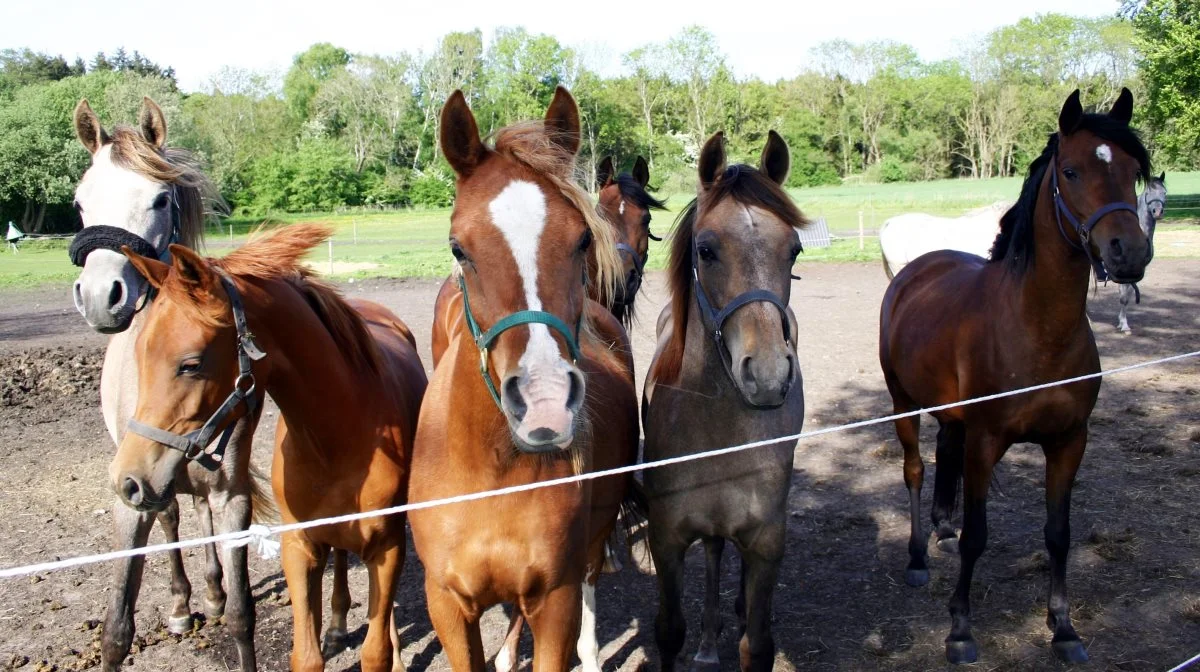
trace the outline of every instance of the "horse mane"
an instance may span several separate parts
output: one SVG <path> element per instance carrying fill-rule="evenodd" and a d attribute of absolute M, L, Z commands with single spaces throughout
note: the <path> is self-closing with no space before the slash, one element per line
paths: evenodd
<path fill-rule="evenodd" d="M 643 210 L 666 210 L 665 201 L 657 199 L 652 195 L 629 173 L 621 173 L 613 180 L 618 186 L 620 193 L 623 198 L 632 202 Z"/>
<path fill-rule="evenodd" d="M 1008 269 L 1019 275 L 1024 274 L 1033 264 L 1035 229 L 1034 215 L 1042 181 L 1058 149 L 1059 132 L 1050 133 L 1044 152 L 1032 162 L 1017 201 L 1001 218 L 999 232 L 990 251 L 989 263 L 1006 263 Z M 1138 162 L 1143 180 L 1149 179 L 1152 174 L 1149 155 L 1137 131 L 1126 124 L 1105 114 L 1084 114 L 1075 132 L 1088 131 L 1105 141 L 1115 144 Z"/>
<path fill-rule="evenodd" d="M 330 227 L 317 224 L 293 224 L 279 229 L 268 235 L 260 235 L 257 231 L 246 244 L 223 258 L 207 260 L 213 267 L 223 270 L 235 279 L 248 278 L 283 281 L 301 294 L 342 351 L 352 363 L 364 370 L 379 371 L 381 357 L 377 345 L 361 315 L 351 307 L 334 287 L 315 277 L 313 271 L 302 263 L 303 257 L 314 247 L 328 239 L 334 233 Z M 216 326 L 228 326 L 230 322 L 226 307 L 222 305 L 218 311 L 206 312 L 202 306 L 188 296 L 186 287 L 180 283 L 166 282 L 161 291 L 181 305 L 196 308 L 195 316 L 202 322 Z"/>
<path fill-rule="evenodd" d="M 744 164 L 730 165 L 713 185 L 690 202 L 678 217 L 672 230 L 668 270 L 668 283 L 671 301 L 673 327 L 670 339 L 648 373 L 648 380 L 667 383 L 675 382 L 681 373 L 686 340 L 687 325 L 692 299 L 694 275 L 693 240 L 695 225 L 701 212 L 728 198 L 749 207 L 756 207 L 769 211 L 795 229 L 802 229 L 808 226 L 809 222 L 781 187 L 759 170 Z"/>
<path fill-rule="evenodd" d="M 214 185 L 200 168 L 199 163 L 191 153 L 181 148 L 169 147 L 159 150 L 147 141 L 139 130 L 120 124 L 110 133 L 111 155 L 114 165 L 136 172 L 149 180 L 172 185 L 174 198 L 179 209 L 180 244 L 196 250 L 203 241 L 205 219 L 225 209 L 224 203 Z"/>

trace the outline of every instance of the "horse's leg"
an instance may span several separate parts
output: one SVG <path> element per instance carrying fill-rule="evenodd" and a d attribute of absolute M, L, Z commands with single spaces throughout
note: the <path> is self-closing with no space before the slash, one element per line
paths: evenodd
<path fill-rule="evenodd" d="M 324 670 L 324 663 L 318 639 L 322 610 L 322 577 L 327 558 L 328 548 L 310 541 L 303 531 L 283 532 L 281 543 L 281 563 L 291 600 L 293 615 L 293 646 L 290 658 L 291 672 L 320 672 Z"/>
<path fill-rule="evenodd" d="M 431 573 L 427 571 L 425 580 L 428 612 L 439 641 L 446 655 L 451 668 L 456 672 L 485 672 L 486 668 L 478 617 L 469 618 L 461 609 L 455 595 L 438 583 Z"/>
<path fill-rule="evenodd" d="M 134 611 L 141 583 L 144 565 L 144 556 L 135 556 L 114 561 L 115 569 L 114 591 L 106 614 L 102 635 L 102 666 L 105 672 L 116 672 L 121 669 L 122 664 L 130 649 L 134 633 Z M 125 549 L 145 546 L 155 518 L 154 514 L 137 512 L 118 499 L 113 503 L 114 531 L 114 548 Z"/>
<path fill-rule="evenodd" d="M 591 565 L 596 568 L 589 572 L 581 586 L 582 607 L 579 630 L 576 647 L 576 653 L 579 658 L 583 672 L 601 672 L 599 657 L 599 645 L 596 633 L 596 607 L 595 588 L 604 563 L 600 560 L 599 564 Z"/>
<path fill-rule="evenodd" d="M 493 662 L 497 672 L 515 672 L 518 661 L 520 634 L 525 621 L 518 607 L 514 605 L 505 639 Z"/>
<path fill-rule="evenodd" d="M 204 548 L 206 564 L 206 583 L 207 591 L 204 603 L 204 614 L 210 619 L 214 620 L 219 618 L 224 614 L 227 598 L 223 585 L 223 569 L 220 558 L 220 552 L 216 544 L 206 544 Z M 212 536 L 214 528 L 212 517 L 212 510 L 206 497 L 196 496 L 192 498 L 199 518 L 202 536 Z"/>
<path fill-rule="evenodd" d="M 403 648 L 399 636 L 397 625 L 396 613 L 399 607 L 394 601 L 390 610 L 389 627 L 388 631 L 392 642 L 393 656 L 393 663 L 392 668 L 393 672 L 402 672 L 406 669 L 402 657 L 402 652 Z"/>
<path fill-rule="evenodd" d="M 919 448 L 920 416 L 912 416 L 895 420 L 895 429 L 904 451 L 904 479 L 910 502 L 910 532 L 909 551 L 910 559 L 906 571 L 906 581 L 910 586 L 917 587 L 925 585 L 929 580 L 929 573 L 927 563 L 927 539 L 922 532 L 920 510 L 920 497 L 923 483 L 924 467 Z M 897 405 L 896 412 L 903 412 L 909 409 Z"/>
<path fill-rule="evenodd" d="M 228 593 L 224 615 L 224 624 L 234 639 L 238 653 L 242 672 L 254 672 L 257 668 L 254 644 L 256 617 L 248 570 L 248 548 L 244 546 L 226 547 L 222 549 L 223 563 L 226 573 Z M 226 497 L 223 502 L 219 495 L 216 500 L 210 499 L 209 505 L 217 514 L 216 524 L 222 534 L 246 530 L 251 523 L 252 511 L 251 495 L 248 489 L 244 492 L 216 493 Z"/>
<path fill-rule="evenodd" d="M 686 622 L 681 607 L 683 584 L 684 557 L 688 544 L 677 538 L 666 539 L 670 531 L 660 526 L 657 531 L 652 529 L 649 538 L 651 554 L 655 565 L 659 588 L 659 604 L 655 627 L 656 642 L 660 656 L 660 669 L 664 672 L 670 672 L 674 669 L 676 657 L 684 645 L 686 634 Z"/>
<path fill-rule="evenodd" d="M 721 629 L 720 600 L 720 570 L 722 555 L 726 540 L 722 537 L 711 537 L 704 540 L 706 563 L 705 597 L 701 621 L 701 639 L 698 651 L 695 657 L 693 668 L 698 668 L 719 670 L 720 666 L 717 645 Z"/>
<path fill-rule="evenodd" d="M 181 635 L 192 630 L 192 618 L 190 609 L 191 585 L 187 577 L 180 549 L 168 552 L 171 574 L 172 611 L 168 617 L 168 632 Z M 171 503 L 162 511 L 158 513 L 157 518 L 167 543 L 174 543 L 179 541 L 178 531 L 180 516 L 179 506 L 176 498 L 172 498 Z"/>
<path fill-rule="evenodd" d="M 368 614 L 368 631 L 361 649 L 361 668 L 363 672 L 391 672 L 394 666 L 396 650 L 393 646 L 393 637 L 387 631 L 392 622 L 395 586 L 404 561 L 404 547 L 395 545 L 374 555 L 367 564 L 369 583 Z"/>
<path fill-rule="evenodd" d="M 327 650 L 332 650 L 340 645 L 345 639 L 347 635 L 347 616 L 351 603 L 351 598 L 348 586 L 348 558 L 347 551 L 340 549 L 333 549 L 334 568 L 333 587 L 331 598 L 331 618 L 324 637 L 324 644 Z"/>
<path fill-rule="evenodd" d="M 745 581 L 746 627 L 739 644 L 740 667 L 743 672 L 771 671 L 774 665 L 775 647 L 771 631 L 772 598 L 780 564 L 783 558 L 786 533 L 785 526 L 782 522 L 776 526 L 762 527 L 742 553 Z"/>
<path fill-rule="evenodd" d="M 938 547 L 943 551 L 949 553 L 958 553 L 958 539 L 952 522 L 957 503 L 959 486 L 962 479 L 965 426 L 960 422 L 948 422 L 940 426 L 937 438 L 934 499 L 932 510 L 932 521 L 937 538 Z"/>
<path fill-rule="evenodd" d="M 543 596 L 539 607 L 531 614 L 525 614 L 533 635 L 534 643 L 533 672 L 566 672 L 571 668 L 570 657 L 579 634 L 581 615 L 581 586 L 583 582 L 577 583 L 569 582 L 559 586 Z"/>
<path fill-rule="evenodd" d="M 1134 293 L 1132 285 L 1122 284 L 1117 286 L 1119 287 L 1119 292 L 1120 308 L 1117 326 L 1119 330 L 1126 334 L 1131 333 L 1127 318 L 1127 307 Z"/>
<path fill-rule="evenodd" d="M 1046 459 L 1046 496 L 1047 520 L 1044 532 L 1046 545 L 1051 561 L 1051 574 L 1049 588 L 1047 625 L 1053 632 L 1052 649 L 1063 662 L 1080 663 L 1088 661 L 1088 655 L 1070 620 L 1066 584 L 1066 565 L 1070 542 L 1070 501 L 1072 485 L 1085 451 L 1087 436 L 1086 425 L 1076 433 L 1043 445 Z"/>
<path fill-rule="evenodd" d="M 1006 447 L 997 438 L 974 432 L 968 426 L 966 435 L 964 467 L 964 502 L 963 529 L 960 541 L 961 568 L 957 586 L 948 605 L 952 623 L 950 633 L 946 640 L 946 654 L 949 662 L 956 664 L 973 663 L 978 659 L 978 646 L 970 631 L 970 589 L 975 565 L 985 549 L 987 540 L 986 499 L 994 466 Z"/>

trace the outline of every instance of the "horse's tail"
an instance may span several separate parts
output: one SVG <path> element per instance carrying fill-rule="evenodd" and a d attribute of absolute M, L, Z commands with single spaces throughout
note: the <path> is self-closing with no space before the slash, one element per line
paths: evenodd
<path fill-rule="evenodd" d="M 257 524 L 275 522 L 278 518 L 278 510 L 270 490 L 269 476 L 257 467 L 251 464 L 249 468 L 249 479 L 252 510 L 252 521 Z"/>
<path fill-rule="evenodd" d="M 648 500 L 642 485 L 636 478 L 631 477 L 629 487 L 625 498 L 620 507 L 620 527 L 625 539 L 626 548 L 630 561 L 640 573 L 651 575 L 655 573 L 653 560 L 649 550 L 648 535 Z"/>

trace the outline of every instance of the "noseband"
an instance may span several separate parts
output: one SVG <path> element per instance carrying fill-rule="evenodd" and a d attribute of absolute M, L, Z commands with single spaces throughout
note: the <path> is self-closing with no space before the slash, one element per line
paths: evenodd
<path fill-rule="evenodd" d="M 218 270 L 222 284 L 229 298 L 237 334 L 238 374 L 233 390 L 201 428 L 186 434 L 179 434 L 147 425 L 131 418 L 127 424 L 127 431 L 182 452 L 187 460 L 194 461 L 209 471 L 219 470 L 236 421 L 229 421 L 229 417 L 241 404 L 246 406 L 245 417 L 252 416 L 257 408 L 256 386 L 251 363 L 265 358 L 265 353 L 257 347 L 253 335 L 247 328 L 244 310 L 240 294 L 231 279 L 222 271 Z M 207 450 L 220 430 L 220 440 L 214 449 Z"/>
<path fill-rule="evenodd" d="M 1137 207 L 1121 201 L 1109 203 L 1096 210 L 1082 225 L 1066 205 L 1059 188 L 1057 162 L 1057 154 L 1055 154 L 1051 164 L 1052 189 L 1055 206 L 1055 214 L 1060 233 L 1070 245 L 1083 251 L 1094 270 L 1097 280 L 1103 282 L 1108 281 L 1108 275 L 1102 260 L 1094 258 L 1089 243 L 1091 232 L 1100 219 L 1109 214 L 1120 211 L 1128 211 L 1137 216 Z M 1064 216 L 1078 234 L 1079 243 L 1068 237 L 1063 225 Z"/>
<path fill-rule="evenodd" d="M 464 277 L 460 274 L 458 280 L 463 299 L 464 316 L 469 330 L 480 352 L 480 372 L 491 396 L 498 407 L 503 411 L 500 396 L 492 380 L 489 362 L 489 348 L 503 332 L 521 325 L 542 324 L 559 333 L 567 344 L 574 365 L 582 355 L 576 336 L 562 320 L 549 312 L 530 310 L 519 311 L 505 316 L 485 332 L 481 328 L 474 317 L 471 309 Z M 582 311 L 574 332 L 578 332 L 582 318 Z"/>
<path fill-rule="evenodd" d="M 165 262 L 169 259 L 169 246 L 180 241 L 180 210 L 174 188 L 172 188 L 170 201 L 171 225 L 171 232 L 166 244 L 161 251 L 144 238 L 124 228 L 106 225 L 97 225 L 85 227 L 74 236 L 68 251 L 73 265 L 81 268 L 85 265 L 87 257 L 93 250 L 104 249 L 120 254 L 122 246 L 127 246 L 136 253 L 142 256 L 158 259 Z"/>
<path fill-rule="evenodd" d="M 737 310 L 749 304 L 759 302 L 767 303 L 777 308 L 780 313 L 784 338 L 790 350 L 795 348 L 790 330 L 790 323 L 786 304 L 774 293 L 764 289 L 751 290 L 736 296 L 718 311 L 712 305 L 698 276 L 698 267 L 699 255 L 694 240 L 692 250 L 694 288 L 702 322 L 715 344 L 718 356 L 722 363 L 730 380 L 736 384 L 731 365 L 732 354 L 727 360 L 728 349 L 725 345 L 723 335 L 723 326 Z M 743 397 L 743 402 L 755 408 L 776 408 L 782 404 L 765 406 L 751 403 Z"/>
<path fill-rule="evenodd" d="M 619 255 L 627 255 L 633 260 L 635 267 L 637 276 L 640 281 L 644 274 L 644 267 L 648 257 L 648 252 L 645 258 L 638 254 L 636 250 L 630 245 L 625 243 L 616 243 L 615 247 Z"/>

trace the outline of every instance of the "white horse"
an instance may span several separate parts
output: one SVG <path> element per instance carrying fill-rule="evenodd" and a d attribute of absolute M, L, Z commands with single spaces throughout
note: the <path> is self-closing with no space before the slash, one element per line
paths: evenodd
<path fill-rule="evenodd" d="M 1150 177 L 1143 192 L 1138 198 L 1137 208 L 1140 225 L 1148 239 L 1151 260 L 1153 256 L 1153 238 L 1157 222 L 1164 214 L 1167 195 L 1164 172 L 1158 177 Z M 1131 300 L 1140 303 L 1140 291 L 1135 283 L 1118 285 L 1119 291 L 1120 308 L 1117 327 L 1125 334 L 1132 334 L 1127 317 L 1127 307 Z"/>
<path fill-rule="evenodd" d="M 880 242 L 885 272 L 890 280 L 906 265 L 925 253 L 945 249 L 957 250 L 988 258 L 991 247 L 999 231 L 999 220 L 1012 203 L 999 202 L 972 210 L 957 218 L 940 217 L 922 213 L 907 213 L 890 218 L 884 222 L 879 231 Z"/>
<path fill-rule="evenodd" d="M 134 348 L 142 322 L 138 311 L 149 299 L 146 283 L 121 252 L 122 246 L 165 259 L 171 242 L 195 248 L 202 240 L 206 201 L 212 187 L 183 150 L 166 147 L 166 121 L 160 108 L 146 97 L 139 115 L 140 129 L 119 126 L 108 134 L 85 99 L 79 103 L 73 116 L 77 135 L 93 160 L 77 188 L 74 203 L 85 225 L 71 245 L 71 259 L 83 269 L 73 288 L 74 303 L 92 328 L 111 335 L 100 380 L 103 417 L 111 437 L 118 446 L 137 404 L 138 380 Z M 202 534 L 212 536 L 214 519 L 220 533 L 247 529 L 256 506 L 261 513 L 271 507 L 248 463 L 253 432 L 258 416 L 238 419 L 221 468 L 211 472 L 191 461 L 177 481 L 179 494 L 190 494 L 200 515 Z M 203 610 L 212 620 L 222 615 L 236 643 L 243 672 L 256 670 L 253 636 L 255 616 L 251 597 L 246 547 L 217 549 L 212 543 L 205 547 L 207 590 Z M 131 647 L 134 631 L 134 611 L 145 559 L 139 557 L 116 561 L 115 588 L 105 619 L 102 638 L 102 662 L 105 672 L 117 672 Z M 168 541 L 178 540 L 179 507 L 174 495 L 161 513 L 130 508 L 117 497 L 113 506 L 115 547 L 128 548 L 144 546 L 156 516 Z M 191 630 L 190 587 L 179 551 L 171 552 L 173 608 L 167 620 L 170 631 L 180 634 Z M 222 586 L 223 567 L 227 575 L 226 587 Z"/>

